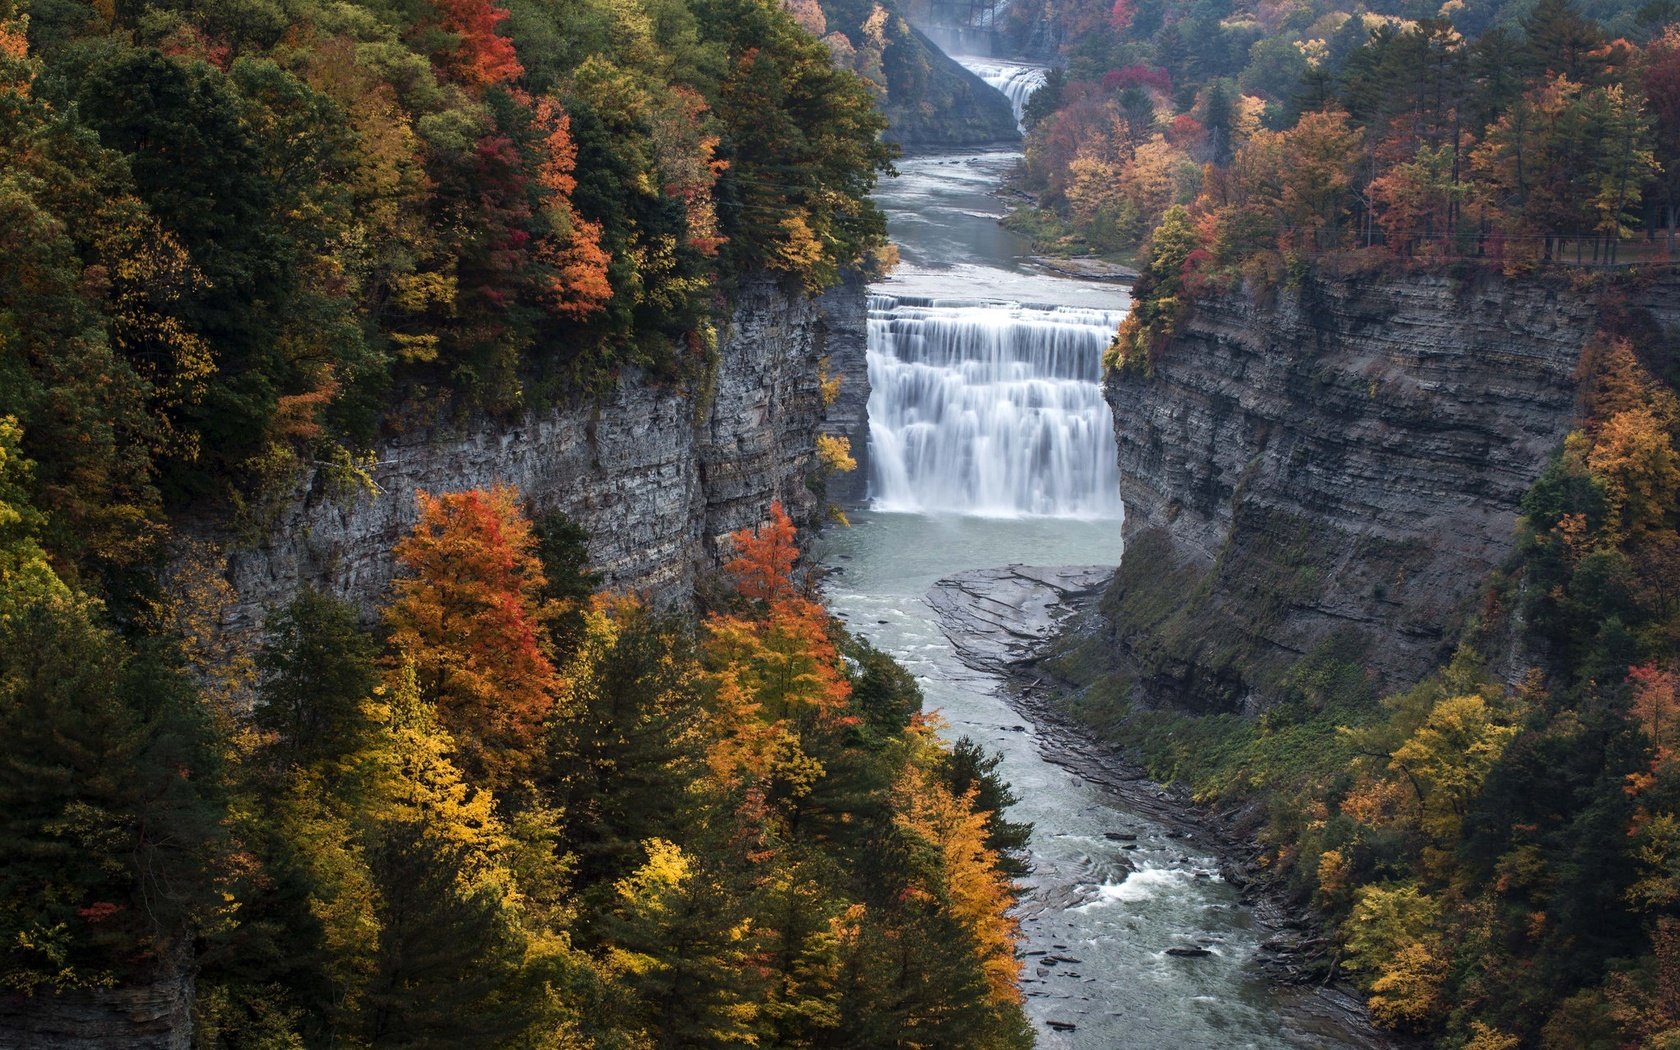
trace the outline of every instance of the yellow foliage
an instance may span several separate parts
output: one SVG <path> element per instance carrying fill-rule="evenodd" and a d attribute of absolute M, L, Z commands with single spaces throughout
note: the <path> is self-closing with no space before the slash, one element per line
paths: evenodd
<path fill-rule="evenodd" d="M 816 446 L 818 458 L 824 469 L 830 472 L 844 473 L 855 470 L 857 466 L 855 458 L 851 455 L 849 438 L 839 435 L 819 434 L 816 438 Z"/>
<path fill-rule="evenodd" d="M 1422 726 L 1393 753 L 1389 769 L 1405 776 L 1415 789 L 1420 828 L 1444 840 L 1454 840 L 1458 834 L 1464 811 L 1518 730 L 1516 726 L 1499 724 L 1480 695 L 1449 696 L 1435 704 Z"/>
<path fill-rule="evenodd" d="M 975 951 L 987 980 L 990 1000 L 1000 1004 L 1021 1002 L 1018 980 L 1021 966 L 1014 953 L 1020 925 L 1011 913 L 1014 902 L 1011 881 L 996 869 L 994 858 L 984 844 L 987 814 L 973 807 L 973 791 L 959 798 L 913 763 L 908 765 L 895 788 L 897 803 L 893 824 L 900 830 L 932 846 L 940 859 L 935 885 L 924 885 L 923 892 L 948 901 L 951 911 L 975 936 Z"/>
<path fill-rule="evenodd" d="M 421 828 L 424 836 L 464 848 L 471 862 L 462 873 L 469 885 L 500 870 L 498 854 L 509 845 L 506 829 L 496 814 L 493 794 L 469 784 L 454 760 L 455 741 L 440 723 L 433 708 L 422 698 L 413 662 L 405 661 L 385 687 L 389 700 L 370 709 L 380 730 L 362 761 L 374 786 L 370 814 L 377 821 L 410 824 Z"/>
<path fill-rule="evenodd" d="M 1340 893 L 1347 888 L 1347 881 L 1350 871 L 1349 862 L 1341 851 L 1331 849 L 1321 854 L 1318 869 L 1319 892 L 1327 897 Z"/>
<path fill-rule="evenodd" d="M 1516 1050 L 1520 1045 L 1520 1040 L 1517 1036 L 1508 1035 L 1488 1026 L 1480 1021 L 1474 1021 L 1471 1026 L 1472 1034 L 1470 1041 L 1465 1044 L 1464 1050 Z"/>
<path fill-rule="evenodd" d="M 830 371 L 830 359 L 827 355 L 819 359 L 819 390 L 822 403 L 825 408 L 832 407 L 838 399 L 842 385 L 843 377 Z"/>
<path fill-rule="evenodd" d="M 1661 423 L 1648 408 L 1638 407 L 1615 413 L 1603 425 L 1587 458 L 1588 467 L 1604 486 L 1608 530 L 1618 539 L 1662 525 L 1680 490 L 1680 456 Z"/>
<path fill-rule="evenodd" d="M 808 287 L 814 289 L 815 272 L 819 267 L 825 255 L 824 245 L 807 221 L 807 216 L 795 214 L 782 219 L 779 225 L 781 234 L 777 241 L 772 265 L 778 269 L 799 275 Z"/>
<path fill-rule="evenodd" d="M 1371 995 L 1368 1001 L 1373 1018 L 1387 1027 L 1419 1027 L 1438 1010 L 1441 989 L 1446 973 L 1446 962 L 1438 945 L 1433 943 L 1413 942 L 1402 947 L 1381 969 L 1380 975 L 1371 985 Z"/>

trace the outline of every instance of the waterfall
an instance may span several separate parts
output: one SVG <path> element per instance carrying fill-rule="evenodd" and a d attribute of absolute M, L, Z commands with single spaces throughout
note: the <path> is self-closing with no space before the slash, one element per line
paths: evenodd
<path fill-rule="evenodd" d="M 992 87 L 1005 95 L 1011 103 L 1018 126 L 1022 123 L 1025 106 L 1032 93 L 1044 84 L 1047 70 L 1043 67 L 1023 65 L 976 57 L 957 56 L 959 62 Z"/>
<path fill-rule="evenodd" d="M 871 494 L 878 509 L 904 511 L 943 511 L 995 516 L 1044 515 L 1097 518 L 1121 516 L 1117 462 L 1110 412 L 1100 389 L 1101 356 L 1124 314 L 1120 310 L 875 294 L 869 297 L 868 346 Z"/>

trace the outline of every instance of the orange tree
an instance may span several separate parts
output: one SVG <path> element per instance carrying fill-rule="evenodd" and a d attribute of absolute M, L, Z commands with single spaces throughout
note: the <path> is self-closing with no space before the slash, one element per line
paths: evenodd
<path fill-rule="evenodd" d="M 529 521 L 518 506 L 518 491 L 510 485 L 435 496 L 419 492 L 421 517 L 412 534 L 396 545 L 397 563 L 408 573 L 395 583 L 395 598 L 385 612 L 393 647 L 414 665 L 423 693 L 436 705 L 447 729 L 458 738 L 466 766 L 499 782 L 526 766 L 544 719 L 552 707 L 558 682 L 541 626 L 546 610 L 540 598 L 545 582 Z"/>

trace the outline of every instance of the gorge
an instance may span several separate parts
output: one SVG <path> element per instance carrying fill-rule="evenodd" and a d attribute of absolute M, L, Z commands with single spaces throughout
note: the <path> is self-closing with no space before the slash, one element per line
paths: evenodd
<path fill-rule="evenodd" d="M 827 530 L 816 550 L 829 572 L 825 598 L 849 626 L 909 668 L 952 737 L 965 735 L 1004 756 L 1000 770 L 1022 799 L 1010 816 L 1033 822 L 1032 873 L 1025 879 L 1023 985 L 1040 1046 L 1154 1048 L 1176 1040 L 1208 1046 L 1382 1046 L 1341 999 L 1278 991 L 1252 962 L 1269 933 L 1220 874 L 1220 860 L 1195 831 L 1128 793 L 1137 785 L 1113 778 L 1074 736 L 1022 719 L 998 663 L 964 657 L 965 615 L 1014 625 L 1016 606 L 1041 606 L 1045 620 L 1006 628 L 1044 637 L 1120 561 L 1118 457 L 1099 380 L 1100 357 L 1128 303 L 1124 285 L 1051 276 L 1032 264 L 1026 244 L 996 225 L 1002 209 L 993 193 L 1016 154 L 921 154 L 899 161 L 900 176 L 878 191 L 905 263 L 870 289 L 867 346 L 869 393 L 866 419 L 852 428 L 854 448 L 867 436 L 868 497 L 848 528 Z M 961 584 L 972 570 L 1025 561 L 1035 565 L 1084 565 L 1082 570 L 1004 570 L 1009 589 Z M 965 60 L 985 76 L 984 60 Z"/>
<path fill-rule="evenodd" d="M 99 5 L 0 0 L 0 1045 L 28 1050 L 767 1048 L 1381 1050 L 1423 1039 L 1445 1050 L 1566 1050 L 1680 1045 L 1680 273 L 1654 230 L 1680 199 L 1680 29 L 1660 9 L 1605 11 L 1603 32 L 1566 0 L 1464 0 L 1418 20 L 1326 0 L 1288 6 L 1083 0 L 457 0 Z"/>

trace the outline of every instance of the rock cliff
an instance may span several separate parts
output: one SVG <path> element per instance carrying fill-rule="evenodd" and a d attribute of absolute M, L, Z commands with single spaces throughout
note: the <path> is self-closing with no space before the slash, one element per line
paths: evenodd
<path fill-rule="evenodd" d="M 827 407 L 822 432 L 847 438 L 858 467 L 852 472 L 828 477 L 825 498 L 843 507 L 862 505 L 867 500 L 869 471 L 869 432 L 868 403 L 870 392 L 867 359 L 868 317 L 866 281 L 855 272 L 846 275 L 845 282 L 819 299 L 826 332 L 825 345 L 828 375 L 841 383 L 835 401 Z"/>
<path fill-rule="evenodd" d="M 835 48 L 837 62 L 857 71 L 877 87 L 880 108 L 890 122 L 885 137 L 911 151 L 1017 143 L 1020 136 L 1011 105 L 1003 95 L 951 58 L 903 16 L 896 0 L 820 0 L 831 48 Z"/>
<path fill-rule="evenodd" d="M 275 515 L 263 542 L 230 551 L 229 578 L 237 595 L 224 618 L 224 628 L 240 633 L 260 626 L 265 611 L 306 586 L 327 589 L 369 610 L 383 597 L 393 575 L 392 546 L 417 519 L 416 489 L 440 492 L 504 483 L 519 486 L 538 513 L 557 508 L 589 531 L 591 565 L 608 587 L 639 589 L 666 603 L 687 599 L 698 572 L 716 564 L 720 537 L 763 520 L 771 500 L 781 500 L 799 524 L 812 522 L 820 501 L 806 484 L 822 409 L 818 363 L 824 351 L 825 326 L 813 301 L 765 277 L 745 282 L 724 332 L 713 378 L 700 394 L 658 386 L 628 375 L 604 401 L 536 411 L 512 423 L 482 419 L 454 428 L 439 427 L 406 433 L 380 446 L 372 475 L 381 494 L 346 491 L 319 474 L 303 479 Z"/>
<path fill-rule="evenodd" d="M 24 995 L 8 990 L 0 993 L 0 1048 L 18 1050 L 191 1050 L 194 980 L 186 946 L 183 942 L 176 951 L 158 962 L 149 978 L 110 988 L 86 988 Z"/>
<path fill-rule="evenodd" d="M 1018 143 L 1020 138 L 1012 106 L 1002 94 L 948 56 L 917 28 L 901 20 L 896 26 L 881 59 L 888 92 L 883 107 L 889 119 L 888 138 L 909 150 L 918 150 Z"/>
<path fill-rule="evenodd" d="M 1178 704 L 1198 711 L 1264 707 L 1292 662 L 1325 644 L 1351 645 L 1385 689 L 1415 680 L 1437 662 L 1453 619 L 1512 548 L 1518 503 L 1570 427 L 1576 409 L 1574 369 L 1607 297 L 1665 327 L 1680 321 L 1680 280 L 1622 282 L 1612 291 L 1575 290 L 1568 282 L 1421 275 L 1309 278 L 1297 288 L 1263 294 L 1241 291 L 1203 297 L 1147 376 L 1134 370 L 1110 376 L 1106 393 L 1113 409 L 1126 513 L 1124 563 L 1103 605 L 1105 649 L 1117 659 L 1124 689 L 1134 702 Z"/>

